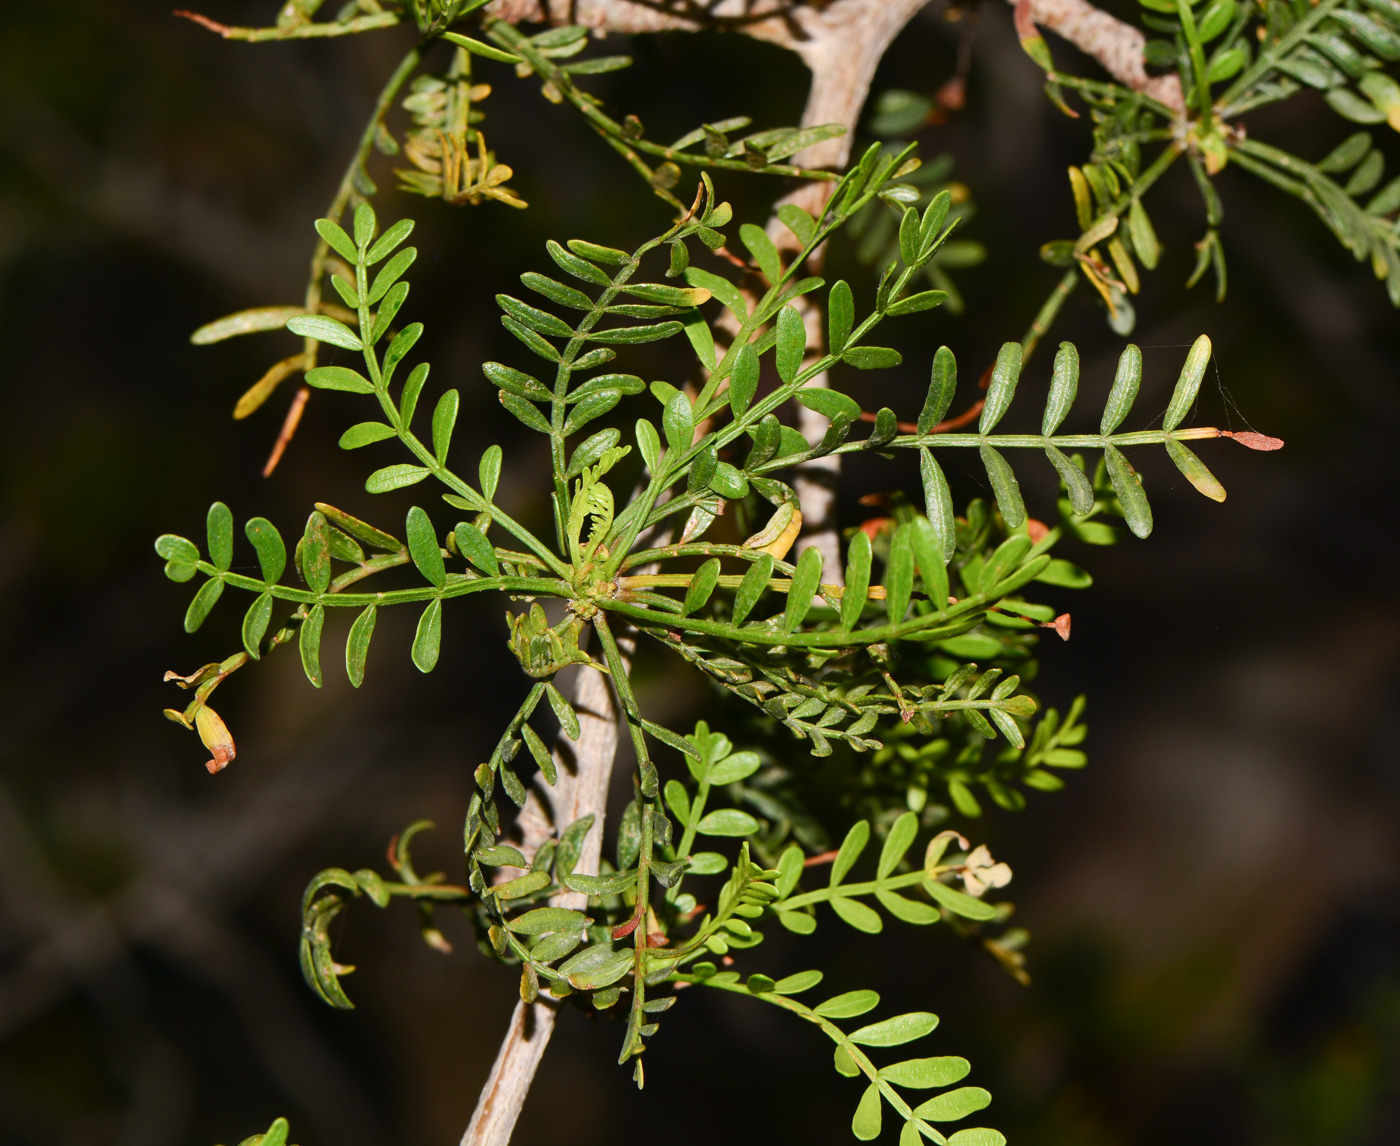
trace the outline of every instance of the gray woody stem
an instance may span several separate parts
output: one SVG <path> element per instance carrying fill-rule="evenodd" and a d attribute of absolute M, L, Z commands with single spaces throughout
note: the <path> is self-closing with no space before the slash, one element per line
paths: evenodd
<path fill-rule="evenodd" d="M 579 716 L 580 736 L 571 753 L 563 750 L 567 742 L 562 735 L 554 752 L 559 776 L 553 789 L 536 780 L 516 821 L 524 848 L 530 855 L 556 832 L 583 816 L 593 814 L 595 820 L 583 843 L 577 869 L 591 874 L 598 870 L 608 790 L 619 736 L 617 712 L 606 676 L 595 670 L 579 669 L 572 700 Z M 556 1021 L 558 1004 L 542 996 L 533 1004 L 517 1002 L 509 1027 L 469 1125 L 460 1146 L 504 1146 L 508 1143 Z M 588 897 L 569 891 L 554 898 L 554 905 L 585 911 Z M 623 644 L 624 655 L 631 650 Z"/>

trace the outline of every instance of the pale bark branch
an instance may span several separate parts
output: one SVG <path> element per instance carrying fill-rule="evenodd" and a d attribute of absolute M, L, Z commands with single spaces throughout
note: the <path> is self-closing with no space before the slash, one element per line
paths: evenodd
<path fill-rule="evenodd" d="M 1185 104 L 1179 77 L 1173 74 L 1156 77 L 1149 76 L 1145 69 L 1144 49 L 1146 38 L 1140 29 L 1117 19 L 1083 0 L 1009 0 L 1016 9 L 1018 32 L 1028 22 L 1051 30 L 1097 61 L 1112 77 L 1134 91 L 1140 91 L 1180 114 L 1184 114 Z"/>
<path fill-rule="evenodd" d="M 525 851 L 531 855 L 548 839 L 582 816 L 593 814 L 594 824 L 584 839 L 576 870 L 592 874 L 598 871 L 608 792 L 619 735 L 617 709 L 605 674 L 583 668 L 576 679 L 573 700 L 580 721 L 580 738 L 571 744 L 561 733 L 554 750 L 558 781 L 551 789 L 540 776 L 533 784 L 516 822 Z M 551 1038 L 559 1004 L 542 996 L 533 1005 L 518 1001 L 489 1077 L 461 1142 L 465 1146 L 503 1146 L 509 1141 L 541 1059 Z M 587 908 L 587 896 L 567 891 L 554 898 L 554 905 L 582 911 Z"/>

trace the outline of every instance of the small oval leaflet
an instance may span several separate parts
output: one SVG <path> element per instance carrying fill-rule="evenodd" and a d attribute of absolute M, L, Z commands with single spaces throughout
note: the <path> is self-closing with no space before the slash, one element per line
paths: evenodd
<path fill-rule="evenodd" d="M 1042 435 L 1049 436 L 1056 431 L 1073 405 L 1077 392 L 1080 365 L 1077 348 L 1068 341 L 1061 343 L 1055 357 L 1050 388 L 1042 423 Z"/>
<path fill-rule="evenodd" d="M 286 548 L 280 534 L 272 523 L 264 518 L 256 517 L 245 523 L 245 534 L 252 543 L 257 554 L 264 581 L 269 584 L 277 583 L 285 569 L 286 561 Z"/>
<path fill-rule="evenodd" d="M 357 688 L 363 683 L 368 649 L 373 633 L 377 617 L 377 606 L 369 605 L 361 612 L 352 625 L 347 639 L 346 650 L 346 663 L 347 675 L 352 685 Z"/>
<path fill-rule="evenodd" d="M 852 1018 L 866 1013 L 879 1005 L 880 997 L 874 990 L 856 990 L 833 997 L 813 1008 L 815 1014 L 832 1019 L 841 1019 Z"/>
<path fill-rule="evenodd" d="M 999 350 L 987 391 L 987 396 L 978 422 L 978 432 L 984 434 L 989 433 L 1000 420 L 1013 400 L 1021 370 L 1022 348 L 1020 343 L 1006 342 Z"/>
<path fill-rule="evenodd" d="M 896 1085 L 913 1089 L 926 1089 L 951 1085 L 965 1077 L 970 1072 L 970 1063 L 964 1058 L 952 1056 L 908 1060 L 882 1068 L 878 1073 L 881 1078 Z"/>
<path fill-rule="evenodd" d="M 773 570 L 773 558 L 769 553 L 763 553 L 750 567 L 743 578 L 735 596 L 732 617 L 732 624 L 741 626 L 752 611 L 767 586 Z"/>
<path fill-rule="evenodd" d="M 955 356 L 947 346 L 940 346 L 933 359 L 929 386 L 925 402 L 917 421 L 917 429 L 920 434 L 930 433 L 934 427 L 944 420 L 953 400 L 957 381 Z"/>
<path fill-rule="evenodd" d="M 1140 349 L 1134 344 L 1129 344 L 1121 354 L 1112 388 L 1101 419 L 1100 434 L 1110 435 L 1126 418 L 1138 394 L 1142 376 L 1142 357 Z"/>
<path fill-rule="evenodd" d="M 1130 530 L 1139 538 L 1146 538 L 1152 532 L 1153 520 L 1150 505 L 1142 486 L 1131 466 L 1122 452 L 1112 445 L 1106 445 L 1104 456 L 1109 476 Z"/>
<path fill-rule="evenodd" d="M 312 609 L 300 629 L 298 636 L 299 651 L 304 671 L 311 684 L 318 688 L 322 687 L 323 681 L 319 656 L 325 613 L 324 606 L 317 604 Z"/>
<path fill-rule="evenodd" d="M 883 928 L 883 921 L 877 912 L 861 901 L 843 896 L 833 896 L 828 904 L 839 918 L 853 928 L 867 934 L 879 934 Z"/>
<path fill-rule="evenodd" d="M 363 351 L 363 344 L 358 336 L 344 324 L 334 319 L 324 316 L 302 314 L 287 320 L 287 329 L 296 334 L 352 351 Z"/>
<path fill-rule="evenodd" d="M 432 472 L 425 467 L 402 463 L 381 468 L 370 475 L 365 484 L 366 491 L 372 494 L 388 492 L 415 484 L 425 479 Z"/>
<path fill-rule="evenodd" d="M 913 1012 L 893 1017 L 861 1028 L 849 1034 L 850 1040 L 858 1045 L 884 1047 L 901 1045 L 927 1035 L 935 1029 L 939 1021 L 937 1016 L 926 1012 Z"/>
<path fill-rule="evenodd" d="M 1163 420 L 1163 429 L 1174 430 L 1185 417 L 1196 398 L 1211 354 L 1211 342 L 1207 335 L 1201 335 L 1192 346 L 1175 387 L 1166 413 Z"/>
<path fill-rule="evenodd" d="M 445 565 L 432 523 L 425 511 L 415 505 L 409 510 L 406 521 L 406 536 L 410 555 L 415 565 L 424 578 L 436 587 L 442 587 L 446 579 Z"/>
<path fill-rule="evenodd" d="M 543 907 L 530 910 L 509 921 L 507 928 L 516 934 L 537 935 L 555 931 L 581 929 L 593 921 L 581 912 L 562 908 Z"/>
<path fill-rule="evenodd" d="M 702 835 L 723 837 L 745 837 L 758 830 L 760 825 L 756 818 L 745 812 L 735 809 L 719 809 L 705 815 L 696 826 L 696 830 Z"/>
<path fill-rule="evenodd" d="M 411 658 L 415 666 L 424 673 L 431 672 L 439 659 L 441 644 L 441 627 L 442 603 L 440 599 L 433 599 L 428 605 L 420 617 L 411 651 Z"/>
<path fill-rule="evenodd" d="M 270 622 L 272 603 L 271 594 L 266 592 L 258 596 L 245 614 L 242 629 L 242 638 L 245 649 L 253 660 L 260 660 L 260 645 Z"/>
<path fill-rule="evenodd" d="M 870 1141 L 879 1137 L 882 1123 L 882 1107 L 879 1087 L 872 1083 L 863 1094 L 852 1121 L 852 1133 L 859 1141 Z"/>
<path fill-rule="evenodd" d="M 963 1087 L 956 1090 L 945 1092 L 925 1102 L 915 1109 L 916 1114 L 931 1121 L 954 1121 L 985 1107 L 992 1101 L 989 1092 L 979 1087 Z"/>

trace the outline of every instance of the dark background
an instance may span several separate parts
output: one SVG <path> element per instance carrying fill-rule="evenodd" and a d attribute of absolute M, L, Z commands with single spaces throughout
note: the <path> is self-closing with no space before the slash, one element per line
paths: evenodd
<path fill-rule="evenodd" d="M 441 918 L 457 954 L 427 950 L 407 909 L 354 904 L 337 935 L 358 1011 L 333 1013 L 302 986 L 295 959 L 301 888 L 321 867 L 380 865 L 387 837 L 420 816 L 443 826 L 419 845 L 420 867 L 458 872 L 456 838 L 475 767 L 521 688 L 495 608 L 450 609 L 441 666 L 424 678 L 408 662 L 408 620 L 384 616 L 364 689 L 352 694 L 327 647 L 327 687 L 315 692 L 286 652 L 235 676 L 219 694 L 240 758 L 212 779 L 197 741 L 159 715 L 183 696 L 159 681 L 236 649 L 239 608 L 223 605 L 195 638 L 179 629 L 189 589 L 164 580 L 150 541 L 164 530 L 197 536 L 214 497 L 295 533 L 317 498 L 392 524 L 408 504 L 362 493 L 365 468 L 398 458 L 341 454 L 334 439 L 360 412 L 349 397 L 317 394 L 288 457 L 271 481 L 258 476 L 291 389 L 241 424 L 227 418 L 236 396 L 296 341 L 274 333 L 198 349 L 187 336 L 202 321 L 245 306 L 300 301 L 312 233 L 380 83 L 407 42 L 403 32 L 280 46 L 225 43 L 148 1 L 7 4 L 0 35 L 0 296 L 6 444 L 0 470 L 0 1143 L 198 1146 L 237 1141 L 285 1113 L 303 1146 L 440 1145 L 460 1136 L 514 1000 L 515 975 L 478 957 L 461 919 Z M 1396 756 L 1395 435 L 1400 426 L 1399 327 L 1382 290 L 1302 206 L 1238 172 L 1222 176 L 1230 298 L 1182 289 L 1204 221 L 1184 168 L 1148 199 L 1168 252 L 1138 301 L 1147 374 L 1134 425 L 1162 410 L 1189 341 L 1205 330 L 1217 346 L 1201 420 L 1283 436 L 1289 448 L 1267 456 L 1212 442 L 1201 451 L 1231 493 L 1222 507 L 1199 498 L 1160 456 L 1143 462 L 1159 525 L 1150 542 L 1072 553 L 1098 580 L 1090 594 L 1047 593 L 1075 615 L 1072 641 L 1044 649 L 1043 696 L 1059 706 L 1088 691 L 1091 767 L 1017 816 L 994 810 L 972 829 L 1018 872 L 1010 890 L 1032 935 L 1029 989 L 947 934 L 896 927 L 877 940 L 823 927 L 830 987 L 878 986 L 891 1004 L 935 1009 L 944 1022 L 922 1053 L 967 1055 L 996 1099 L 983 1118 L 1019 1144 L 1337 1146 L 1400 1141 L 1400 776 Z M 666 226 L 667 211 L 572 114 L 490 64 L 487 133 L 532 208 L 452 207 L 400 195 L 379 158 L 380 217 L 419 219 L 412 299 L 436 379 L 463 387 L 458 458 L 506 445 L 508 500 L 529 519 L 542 513 L 539 445 L 500 411 L 476 364 L 517 358 L 489 298 L 544 261 L 543 240 L 579 236 L 629 248 Z M 845 1141 L 859 1088 L 833 1074 L 824 1040 L 742 1000 L 686 997 L 654 1041 L 644 1094 L 614 1065 L 621 1027 L 565 1015 L 515 1141 Z M 909 418 L 917 410 L 931 349 L 947 340 L 972 375 L 1025 326 L 1059 273 L 1034 258 L 1041 242 L 1075 233 L 1064 168 L 1087 155 L 1087 128 L 1055 114 L 1011 33 L 1009 8 L 987 3 L 977 28 L 967 110 L 921 137 L 925 155 L 950 152 L 980 207 L 966 234 L 988 246 L 988 262 L 959 276 L 968 311 L 904 321 L 893 337 L 909 363 L 897 377 L 855 384 Z M 591 85 L 664 140 L 704 120 L 747 111 L 762 125 L 796 122 L 807 78 L 792 56 L 739 38 L 674 35 L 635 45 L 636 68 Z M 951 73 L 962 29 L 931 8 L 897 42 L 875 84 L 930 92 Z M 1081 407 L 1102 401 L 1120 345 L 1082 288 L 1053 334 L 1079 342 L 1086 369 Z M 1250 130 L 1316 159 L 1345 133 L 1319 102 L 1301 98 Z M 644 655 L 642 704 L 684 722 L 706 702 L 694 680 Z M 778 183 L 721 179 L 741 219 L 763 219 Z M 783 974 L 813 964 L 813 946 L 776 938 L 752 958 Z M 211 14 L 231 22 L 267 23 L 276 5 L 223 0 Z M 838 242 L 829 267 L 868 293 L 872 281 Z M 854 466 L 845 480 L 854 495 L 892 479 Z M 1047 353 L 1027 371 L 1024 403 L 1048 375 Z M 1050 481 L 1025 487 L 1042 516 L 1050 512 Z M 968 467 L 958 472 L 960 501 L 979 491 Z"/>

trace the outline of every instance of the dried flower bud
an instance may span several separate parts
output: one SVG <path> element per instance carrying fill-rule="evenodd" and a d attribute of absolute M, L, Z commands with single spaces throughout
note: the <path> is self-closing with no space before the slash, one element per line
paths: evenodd
<path fill-rule="evenodd" d="M 200 709 L 195 718 L 195 727 L 204 745 L 214 755 L 206 764 L 207 770 L 212 774 L 219 772 L 229 764 L 236 756 L 236 748 L 232 737 L 223 721 L 214 710 L 206 705 Z"/>

